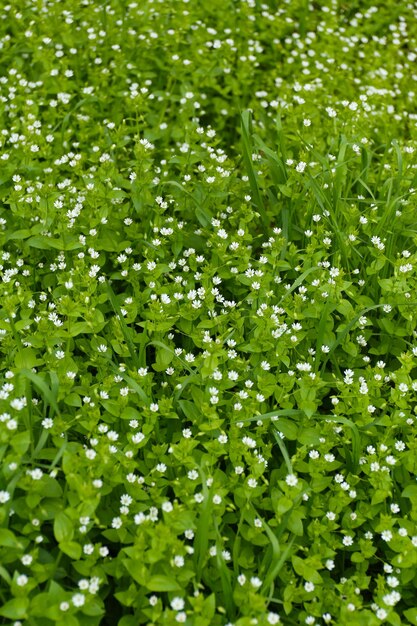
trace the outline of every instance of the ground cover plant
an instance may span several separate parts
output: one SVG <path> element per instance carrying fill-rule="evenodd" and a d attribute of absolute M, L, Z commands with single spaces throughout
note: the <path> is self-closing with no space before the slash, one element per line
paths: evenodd
<path fill-rule="evenodd" d="M 0 9 L 0 624 L 19 626 L 149 626 L 182 624 L 197 626 L 417 624 L 417 348 L 416 73 L 417 2 L 212 0 L 208 3 L 177 0 L 62 0 L 18 0 Z"/>

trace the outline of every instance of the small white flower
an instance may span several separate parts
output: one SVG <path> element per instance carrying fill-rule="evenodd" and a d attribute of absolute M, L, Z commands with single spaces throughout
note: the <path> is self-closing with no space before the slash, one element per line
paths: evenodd
<path fill-rule="evenodd" d="M 184 608 L 185 604 L 183 598 L 178 597 L 174 597 L 171 601 L 171 607 L 173 610 L 180 611 Z"/>
<path fill-rule="evenodd" d="M 32 562 L 33 561 L 33 557 L 30 555 L 25 555 L 21 557 L 21 561 L 23 565 L 29 566 Z"/>
<path fill-rule="evenodd" d="M 29 579 L 28 578 L 26 575 L 22 574 L 23 575 L 19 575 L 16 580 L 16 584 L 19 586 L 25 586 L 28 582 Z"/>
<path fill-rule="evenodd" d="M 84 605 L 85 601 L 85 597 L 83 594 L 79 593 L 78 593 L 72 596 L 72 602 L 75 607 L 80 607 Z"/>
<path fill-rule="evenodd" d="M 6 491 L 0 491 L 0 504 L 3 504 L 9 501 L 10 499 L 10 494 Z"/>
<path fill-rule="evenodd" d="M 290 486 L 296 486 L 298 483 L 298 478 L 293 474 L 288 474 L 286 478 L 286 483 Z"/>
<path fill-rule="evenodd" d="M 184 557 L 180 555 L 176 555 L 174 558 L 174 565 L 179 568 L 184 566 Z"/>

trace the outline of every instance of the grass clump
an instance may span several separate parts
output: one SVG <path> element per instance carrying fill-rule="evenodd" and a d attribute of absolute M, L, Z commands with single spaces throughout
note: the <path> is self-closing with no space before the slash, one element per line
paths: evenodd
<path fill-rule="evenodd" d="M 20 0 L 0 8 L 1 163 L 0 186 L 0 624 L 19 626 L 134 626 L 184 623 L 188 626 L 244 626 L 278 624 L 400 625 L 417 623 L 416 593 L 417 535 L 416 434 L 417 353 L 416 136 L 413 96 L 417 6 L 413 3 L 262 2 L 94 1 L 35 2 Z"/>

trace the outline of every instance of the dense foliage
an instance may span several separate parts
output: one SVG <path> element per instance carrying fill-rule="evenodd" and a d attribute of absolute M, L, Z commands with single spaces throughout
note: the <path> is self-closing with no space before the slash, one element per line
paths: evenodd
<path fill-rule="evenodd" d="M 189 626 L 346 625 L 417 624 L 417 251 L 416 72 L 417 2 L 309 0 L 136 0 L 16 0 L 0 8 L 0 624 L 19 626 L 152 626 L 182 624 Z"/>

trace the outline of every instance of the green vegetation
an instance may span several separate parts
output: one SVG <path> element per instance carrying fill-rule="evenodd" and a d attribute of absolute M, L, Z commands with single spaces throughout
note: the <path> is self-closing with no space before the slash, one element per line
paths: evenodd
<path fill-rule="evenodd" d="M 0 622 L 9 626 L 220 626 L 417 624 L 417 215 L 416 2 L 198 0 L 18 0 L 0 7 Z"/>

